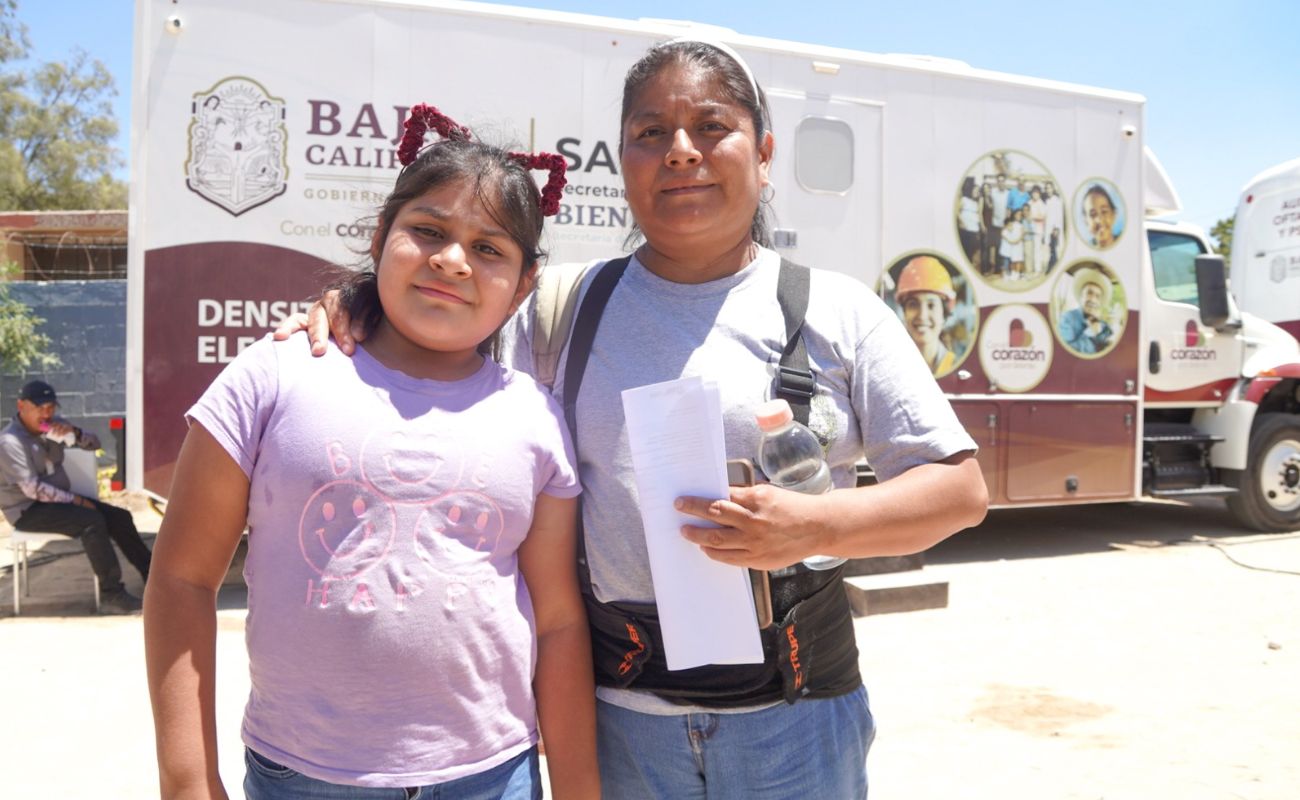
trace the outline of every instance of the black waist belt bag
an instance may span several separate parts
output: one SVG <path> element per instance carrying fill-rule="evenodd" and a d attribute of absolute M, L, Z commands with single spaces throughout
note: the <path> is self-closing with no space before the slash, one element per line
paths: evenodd
<path fill-rule="evenodd" d="M 670 672 L 667 667 L 658 615 L 653 604 L 601 603 L 587 591 L 585 598 L 592 640 L 597 685 L 646 690 L 674 702 L 720 708 L 739 707 L 780 700 L 791 704 L 801 699 L 839 696 L 855 690 L 861 682 L 851 611 L 842 581 L 842 567 L 828 572 L 799 571 L 785 578 L 772 578 L 774 618 L 780 621 L 760 630 L 764 656 L 762 664 L 712 665 Z"/>

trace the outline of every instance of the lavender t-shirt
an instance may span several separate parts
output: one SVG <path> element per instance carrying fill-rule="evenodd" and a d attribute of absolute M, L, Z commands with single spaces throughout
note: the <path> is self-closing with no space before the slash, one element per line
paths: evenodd
<path fill-rule="evenodd" d="M 286 342 L 258 341 L 228 366 L 187 415 L 215 437 L 250 478 L 248 555 L 244 570 L 249 592 L 246 631 L 252 687 L 243 725 L 244 742 L 260 753 L 306 775 L 335 783 L 363 786 L 413 786 L 453 780 L 498 766 L 537 742 L 532 684 L 536 652 L 531 603 L 516 561 L 539 493 L 571 498 L 579 492 L 568 435 L 554 400 L 530 378 L 488 360 L 472 377 L 453 382 L 423 381 L 384 367 L 362 349 L 351 359 L 334 349 L 316 360 L 300 334 Z"/>

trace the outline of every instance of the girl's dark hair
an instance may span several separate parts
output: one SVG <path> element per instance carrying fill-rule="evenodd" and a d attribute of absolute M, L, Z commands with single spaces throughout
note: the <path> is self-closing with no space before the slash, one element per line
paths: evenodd
<path fill-rule="evenodd" d="M 363 269 L 342 274 L 327 287 L 340 290 L 339 300 L 354 322 L 361 325 L 366 335 L 372 333 L 384 316 L 378 293 L 376 272 L 384 245 L 397 215 L 405 203 L 452 182 L 472 182 L 478 199 L 493 221 L 503 229 L 523 253 L 520 280 L 528 268 L 546 256 L 539 245 L 544 222 L 540 193 L 529 171 L 504 149 L 471 140 L 440 140 L 424 149 L 399 175 L 391 192 L 377 214 L 369 264 Z M 499 344 L 499 330 L 478 346 L 481 353 L 497 358 Z"/>
<path fill-rule="evenodd" d="M 651 48 L 627 72 L 624 83 L 620 121 L 620 131 L 632 112 L 636 99 L 646 83 L 668 67 L 693 66 L 705 71 L 716 80 L 726 98 L 748 112 L 754 129 L 757 144 L 770 129 L 770 116 L 766 96 L 741 65 L 725 52 L 705 42 L 685 40 L 658 44 Z M 759 202 L 751 227 L 751 239 L 762 246 L 771 248 L 771 226 L 768 203 Z M 625 244 L 630 246 L 640 239 L 641 233 L 635 222 Z M 618 152 L 622 152 L 621 133 Z"/>

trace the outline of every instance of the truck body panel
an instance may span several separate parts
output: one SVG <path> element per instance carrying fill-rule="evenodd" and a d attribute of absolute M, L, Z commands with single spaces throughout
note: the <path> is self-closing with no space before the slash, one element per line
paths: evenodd
<path fill-rule="evenodd" d="M 851 275 L 873 287 L 898 314 L 981 450 L 979 457 L 995 505 L 1037 505 L 1124 500 L 1143 496 L 1152 480 L 1148 419 L 1192 427 L 1194 415 L 1244 403 L 1206 427 L 1249 426 L 1241 367 L 1247 350 L 1237 329 L 1207 327 L 1199 317 L 1194 261 L 1209 248 L 1195 231 L 1147 225 L 1145 215 L 1178 207 L 1177 192 L 1144 143 L 1143 99 L 1138 95 L 984 71 L 941 58 L 879 55 L 769 39 L 674 20 L 623 20 L 456 2 L 359 0 L 232 0 L 176 6 L 166 0 L 138 0 L 133 142 L 128 483 L 164 495 L 185 426 L 182 414 L 230 359 L 318 290 L 327 266 L 360 263 L 374 229 L 366 222 L 397 176 L 396 147 L 407 108 L 431 102 L 490 141 L 561 153 L 569 162 L 569 187 L 544 239 L 553 263 L 619 255 L 632 228 L 617 163 L 623 74 L 653 43 L 688 34 L 724 41 L 743 55 L 768 95 L 777 150 L 773 172 L 776 249 L 794 261 Z M 937 336 L 919 327 L 897 289 L 923 269 L 952 296 Z"/>
<path fill-rule="evenodd" d="M 1273 167 L 1254 177 L 1242 190 L 1235 215 L 1232 252 L 1232 289 L 1242 308 L 1278 326 L 1300 339 L 1300 158 Z"/>

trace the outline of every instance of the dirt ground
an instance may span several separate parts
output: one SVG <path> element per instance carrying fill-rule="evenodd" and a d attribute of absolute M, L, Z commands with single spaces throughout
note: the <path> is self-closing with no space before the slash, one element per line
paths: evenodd
<path fill-rule="evenodd" d="M 870 758 L 871 797 L 916 800 L 963 798 L 1251 800 L 1294 800 L 1300 789 L 1300 534 L 1246 535 L 1214 500 L 1185 504 L 1132 504 L 994 512 L 985 524 L 933 548 L 922 571 L 878 580 L 949 583 L 948 608 L 865 617 L 856 622 L 862 664 L 879 730 Z M 58 543 L 44 554 L 72 550 L 72 554 L 32 566 L 31 594 L 17 619 L 9 607 L 10 577 L 0 578 L 0 645 L 7 696 L 0 761 L 4 798 L 93 797 L 130 799 L 156 796 L 152 727 L 144 678 L 140 618 L 93 616 L 89 567 L 75 545 Z M 243 778 L 238 729 L 248 682 L 242 637 L 245 592 L 234 573 L 220 600 L 218 707 L 222 773 L 234 797 Z M 159 518 L 143 501 L 125 496 L 143 531 L 156 531 Z"/>

